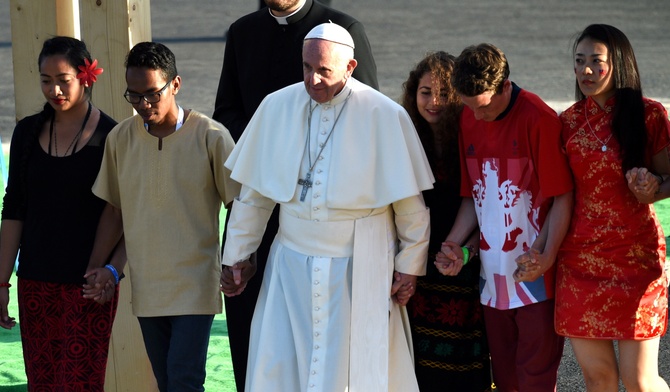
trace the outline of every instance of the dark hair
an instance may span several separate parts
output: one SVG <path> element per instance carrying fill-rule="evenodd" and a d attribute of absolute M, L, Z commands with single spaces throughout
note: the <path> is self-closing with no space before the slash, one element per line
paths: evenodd
<path fill-rule="evenodd" d="M 45 58 L 57 55 L 63 56 L 67 59 L 69 64 L 78 72 L 79 72 L 78 66 L 82 66 L 85 65 L 85 59 L 92 63 L 91 56 L 84 42 L 71 37 L 61 36 L 57 36 L 44 41 L 42 48 L 38 57 L 38 68 L 41 69 L 41 65 Z M 85 87 L 85 93 L 90 98 L 92 90 L 92 85 Z"/>
<path fill-rule="evenodd" d="M 131 67 L 146 68 L 154 70 L 159 70 L 166 81 L 174 79 L 178 74 L 175 57 L 172 51 L 163 44 L 154 42 L 142 42 L 137 44 L 131 49 L 126 58 L 125 65 L 126 69 Z"/>
<path fill-rule="evenodd" d="M 503 90 L 504 82 L 508 79 L 510 72 L 509 65 L 503 52 L 492 44 L 482 43 L 478 45 L 466 47 L 455 61 L 454 71 L 451 78 L 451 83 L 458 94 L 470 97 L 476 96 L 486 92 L 493 91 L 500 94 Z"/>
<path fill-rule="evenodd" d="M 646 143 L 648 138 L 645 121 L 643 96 L 637 63 L 632 46 L 625 34 L 615 27 L 604 24 L 592 24 L 585 28 L 576 39 L 573 46 L 573 56 L 576 51 L 577 45 L 583 40 L 588 38 L 602 43 L 608 48 L 608 61 L 611 66 L 615 92 L 615 100 L 612 123 L 612 133 L 620 145 L 623 172 L 625 172 L 634 167 L 642 167 L 651 164 L 645 160 Z M 575 80 L 575 95 L 577 100 L 583 100 L 585 96 L 579 87 L 577 80 Z"/>
<path fill-rule="evenodd" d="M 425 151 L 431 167 L 434 173 L 442 172 L 447 174 L 450 178 L 455 175 L 459 175 L 458 170 L 459 165 L 458 158 L 458 129 L 459 117 L 463 107 L 462 102 L 449 82 L 453 72 L 455 56 L 443 51 L 437 51 L 426 55 L 409 73 L 408 79 L 403 83 L 403 93 L 401 99 L 402 106 L 406 109 L 414 124 Z M 445 99 L 445 109 L 439 124 L 440 133 L 435 135 L 429 123 L 420 115 L 417 104 L 417 95 L 420 79 L 427 73 L 431 74 L 434 85 L 431 94 L 439 96 L 446 87 L 447 93 Z M 436 149 L 436 143 L 441 144 Z"/>

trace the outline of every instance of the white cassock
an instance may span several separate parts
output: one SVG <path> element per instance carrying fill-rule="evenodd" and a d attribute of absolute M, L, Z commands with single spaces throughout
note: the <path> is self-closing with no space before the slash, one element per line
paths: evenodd
<path fill-rule="evenodd" d="M 311 100 L 302 83 L 291 85 L 268 96 L 261 104 L 226 163 L 232 171 L 232 178 L 243 185 L 241 195 L 234 203 L 227 229 L 223 263 L 229 266 L 245 259 L 257 248 L 274 205 L 280 203 L 280 228 L 272 246 L 252 324 L 246 390 L 251 392 L 344 391 L 357 392 L 418 391 L 412 362 L 411 341 L 405 309 L 392 302 L 390 292 L 393 270 L 418 276 L 425 274 L 429 228 L 429 216 L 420 191 L 432 188 L 433 176 L 412 122 L 403 108 L 382 94 L 350 78 L 342 92 L 327 103 L 319 104 Z M 309 169 L 311 187 L 304 187 L 297 180 L 306 180 Z"/>

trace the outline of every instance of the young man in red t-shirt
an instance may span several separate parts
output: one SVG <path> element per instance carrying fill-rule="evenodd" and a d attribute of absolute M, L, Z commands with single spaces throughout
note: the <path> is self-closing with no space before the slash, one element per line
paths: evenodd
<path fill-rule="evenodd" d="M 561 125 L 555 112 L 537 96 L 520 88 L 508 79 L 509 66 L 503 52 L 489 43 L 466 48 L 457 59 L 452 77 L 452 85 L 465 105 L 460 121 L 461 194 L 464 198 L 454 225 L 444 243 L 435 265 L 444 275 L 457 275 L 464 263 L 461 245 L 475 229 L 480 229 L 480 257 L 482 262 L 480 291 L 492 361 L 494 381 L 501 391 L 555 391 L 557 374 L 563 348 L 563 338 L 555 333 L 553 323 L 554 301 L 554 260 L 569 224 L 573 184 L 567 160 L 561 149 L 560 137 Z"/>

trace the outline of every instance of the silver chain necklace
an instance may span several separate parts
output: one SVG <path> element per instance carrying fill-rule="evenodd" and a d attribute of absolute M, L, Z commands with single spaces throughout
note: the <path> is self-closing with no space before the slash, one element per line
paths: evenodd
<path fill-rule="evenodd" d="M 605 141 L 602 140 L 597 136 L 595 132 L 591 126 L 589 121 L 588 114 L 587 102 L 585 100 L 584 104 L 584 108 L 586 121 L 592 135 L 600 142 L 602 146 L 601 149 L 602 153 L 607 151 L 607 144 L 612 137 L 612 132 L 605 140 Z"/>
<path fill-rule="evenodd" d="M 306 147 L 308 154 L 308 159 L 309 169 L 304 179 L 298 179 L 298 184 L 302 186 L 300 201 L 304 201 L 308 190 L 313 184 L 311 180 L 311 176 L 314 168 L 333 133 L 335 127 L 348 101 L 352 94 L 353 90 L 350 90 L 344 102 L 340 111 L 336 116 L 332 127 L 325 141 L 322 145 L 313 163 L 311 157 L 311 124 L 313 111 L 318 107 L 318 103 L 312 107 L 311 98 L 309 103 L 310 107 L 307 121 L 308 123 L 308 130 L 306 143 Z M 333 106 L 333 110 L 335 110 L 335 106 Z"/>

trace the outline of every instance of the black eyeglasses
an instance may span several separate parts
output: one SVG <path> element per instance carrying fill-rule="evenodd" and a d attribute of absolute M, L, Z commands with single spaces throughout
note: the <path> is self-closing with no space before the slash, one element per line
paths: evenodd
<path fill-rule="evenodd" d="M 160 101 L 161 95 L 171 83 L 173 80 L 169 80 L 165 86 L 158 91 L 153 93 L 143 94 L 137 94 L 131 93 L 127 91 L 124 93 L 124 97 L 129 103 L 134 104 L 139 104 L 143 100 L 148 103 L 156 103 Z"/>

